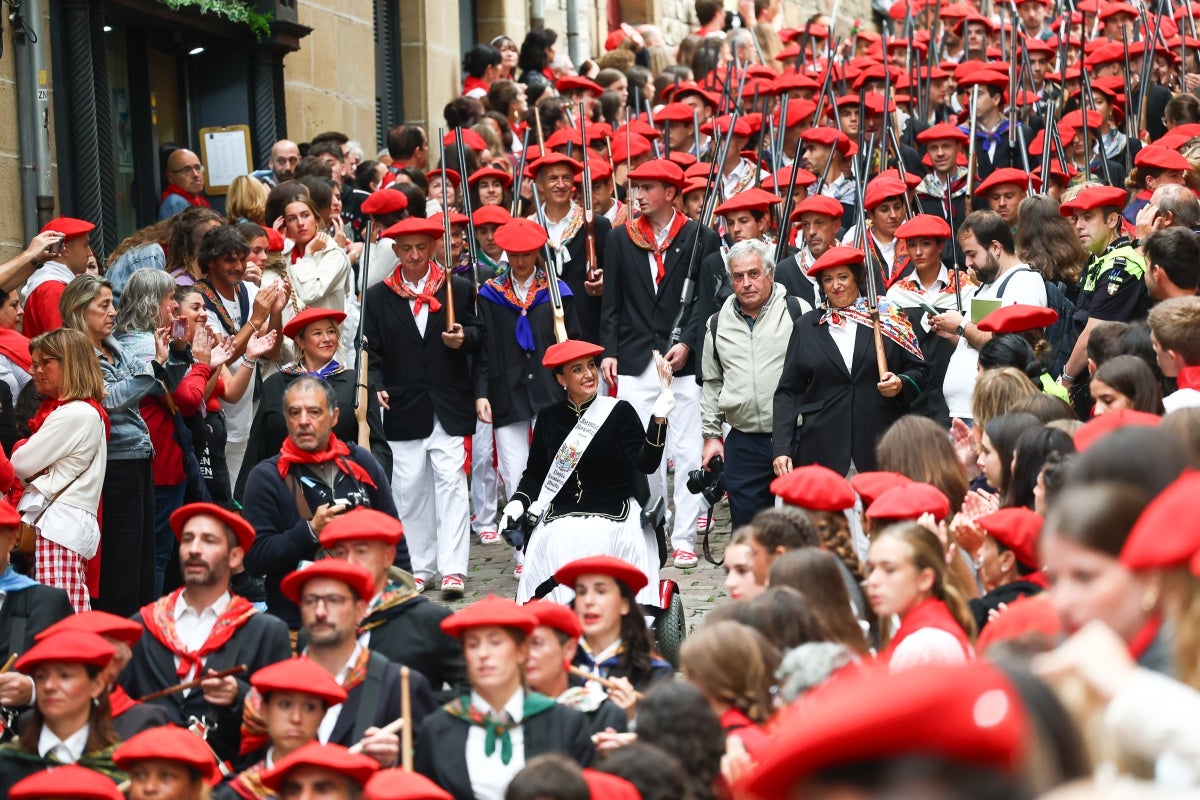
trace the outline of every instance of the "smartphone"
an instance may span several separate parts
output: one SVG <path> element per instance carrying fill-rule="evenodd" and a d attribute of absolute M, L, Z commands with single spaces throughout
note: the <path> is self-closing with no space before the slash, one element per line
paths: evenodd
<path fill-rule="evenodd" d="M 62 236 L 47 248 L 47 253 L 51 255 L 61 255 L 64 249 L 65 241 L 66 236 Z"/>
<path fill-rule="evenodd" d="M 171 338 L 175 340 L 182 340 L 186 338 L 187 327 L 185 319 L 177 318 L 172 322 L 171 329 Z"/>
<path fill-rule="evenodd" d="M 940 312 L 930 304 L 923 300 L 922 299 L 919 303 L 922 309 L 928 314 L 933 316 L 937 316 Z"/>

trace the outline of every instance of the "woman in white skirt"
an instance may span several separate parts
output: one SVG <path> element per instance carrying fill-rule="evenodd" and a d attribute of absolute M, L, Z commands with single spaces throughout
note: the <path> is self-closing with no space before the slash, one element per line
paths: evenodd
<path fill-rule="evenodd" d="M 657 470 L 663 454 L 667 417 L 676 404 L 670 386 L 670 369 L 658 358 L 662 392 L 652 408 L 650 424 L 644 429 L 634 408 L 628 402 L 598 395 L 599 375 L 596 360 L 604 349 L 588 342 L 569 340 L 547 348 L 542 365 L 552 368 L 567 397 L 539 414 L 535 424 L 528 462 L 517 491 L 503 511 L 501 530 L 513 530 L 523 517 L 538 520 L 525 544 L 525 567 L 518 586 L 517 601 L 522 604 L 542 595 L 558 603 L 569 603 L 574 588 L 555 585 L 553 574 L 567 563 L 593 555 L 607 555 L 626 560 L 644 572 L 648 582 L 637 595 L 637 603 L 658 607 L 658 546 L 653 532 L 643 530 L 640 505 L 635 498 L 638 473 L 649 474 Z"/>

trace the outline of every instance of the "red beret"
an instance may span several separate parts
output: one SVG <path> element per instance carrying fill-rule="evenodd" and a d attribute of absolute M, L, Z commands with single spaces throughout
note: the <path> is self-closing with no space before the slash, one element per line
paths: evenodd
<path fill-rule="evenodd" d="M 963 666 L 926 665 L 890 674 L 881 667 L 849 672 L 780 712 L 772 743 L 742 785 L 749 795 L 763 799 L 793 796 L 795 787 L 807 777 L 833 767 L 910 756 L 940 756 L 952 761 L 979 764 L 1015 773 L 1033 737 L 1019 694 L 999 669 L 982 661 Z"/>
<path fill-rule="evenodd" d="M 354 541 L 377 541 L 389 545 L 396 545 L 403 536 L 404 530 L 402 522 L 397 518 L 378 510 L 359 507 L 336 516 L 324 526 L 319 536 L 319 542 L 322 548 L 330 549 L 336 544 Z"/>
<path fill-rule="evenodd" d="M 973 13 L 962 18 L 954 27 L 956 32 L 964 30 L 965 26 L 969 23 L 975 23 L 985 26 L 989 31 L 993 32 L 997 29 L 995 25 L 989 18 L 977 13 Z"/>
<path fill-rule="evenodd" d="M 772 175 L 764 179 L 761 185 L 763 189 L 770 191 L 785 191 L 791 182 L 793 170 L 796 175 L 795 188 L 806 188 L 816 183 L 818 177 L 811 172 L 796 165 L 780 168 Z"/>
<path fill-rule="evenodd" d="M 612 174 L 612 168 L 607 158 L 598 157 L 594 160 L 590 160 L 589 165 L 590 174 L 593 184 L 601 182 L 607 182 Z M 673 151 L 669 157 L 673 160 L 680 164 L 680 157 L 691 155 L 677 151 Z M 582 173 L 575 179 L 581 182 Z M 694 164 L 695 157 L 691 156 Z"/>
<path fill-rule="evenodd" d="M 553 132 L 550 137 L 546 139 L 546 146 L 548 150 L 556 150 L 561 147 L 565 147 L 572 145 L 577 148 L 582 148 L 584 143 L 581 130 L 577 128 L 562 128 Z"/>
<path fill-rule="evenodd" d="M 947 239 L 952 237 L 953 233 L 948 222 L 940 216 L 929 214 L 918 214 L 898 226 L 895 232 L 896 238 L 908 239 L 929 237 L 939 239 Z"/>
<path fill-rule="evenodd" d="M 1107 2 L 1100 5 L 1098 16 L 1101 21 L 1105 21 L 1113 16 L 1120 14 L 1125 14 L 1133 18 L 1138 18 L 1138 11 L 1132 6 L 1127 3 L 1121 2 Z"/>
<path fill-rule="evenodd" d="M 749 123 L 744 117 L 740 116 L 735 120 L 730 114 L 715 118 L 703 124 L 700 129 L 703 134 L 712 135 L 714 131 L 719 132 L 722 136 L 727 135 L 731 127 L 735 136 L 742 137 L 749 137 L 753 132 Z"/>
<path fill-rule="evenodd" d="M 314 741 L 303 746 L 275 764 L 273 768 L 262 773 L 260 777 L 263 785 L 274 792 L 278 793 L 287 774 L 295 768 L 308 767 L 322 769 L 349 779 L 361 788 L 379 768 L 378 762 L 368 756 L 352 752 L 345 747 L 335 744 L 324 744 Z"/>
<path fill-rule="evenodd" d="M 184 505 L 173 512 L 168 522 L 175 534 L 177 540 L 181 537 L 183 529 L 188 520 L 195 516 L 202 515 L 215 517 L 224 525 L 232 530 L 243 550 L 248 551 L 255 540 L 255 531 L 252 525 L 241 516 L 233 513 L 215 504 L 200 502 Z"/>
<path fill-rule="evenodd" d="M 685 196 L 694 192 L 703 192 L 707 190 L 709 184 L 706 178 L 695 177 L 687 179 L 681 192 L 681 196 Z"/>
<path fill-rule="evenodd" d="M 503 225 L 513 220 L 511 213 L 504 207 L 496 205 L 484 205 L 473 212 L 472 219 L 474 226 L 479 227 L 485 225 Z"/>
<path fill-rule="evenodd" d="M 686 180 L 697 179 L 697 178 L 707 180 L 711 171 L 711 164 L 708 162 L 698 162 L 685 169 L 684 176 Z"/>
<path fill-rule="evenodd" d="M 875 499 L 867 511 L 866 516 L 871 519 L 894 520 L 915 520 L 925 513 L 931 513 L 938 520 L 942 520 L 949 516 L 950 504 L 944 493 L 936 487 L 927 483 L 915 482 L 888 490 Z"/>
<path fill-rule="evenodd" d="M 809 128 L 800 135 L 804 142 L 811 142 L 824 145 L 831 148 L 836 147 L 839 152 L 845 155 L 851 153 L 852 143 L 846 134 L 836 128 L 825 126 Z"/>
<path fill-rule="evenodd" d="M 589 789 L 589 796 L 594 800 L 642 800 L 642 796 L 636 786 L 628 780 L 617 775 L 603 772 L 595 769 L 587 768 L 582 770 L 582 775 Z"/>
<path fill-rule="evenodd" d="M 1190 163 L 1177 151 L 1158 146 L 1150 145 L 1142 148 L 1136 155 L 1134 161 L 1135 165 L 1168 170 L 1182 170 L 1186 171 L 1191 169 Z"/>
<path fill-rule="evenodd" d="M 26 674 L 31 674 L 34 668 L 43 663 L 63 663 L 89 665 L 104 668 L 110 663 L 115 653 L 115 647 L 99 635 L 88 631 L 68 630 L 48 637 L 38 642 L 15 662 L 15 669 Z"/>
<path fill-rule="evenodd" d="M 685 170 L 699 162 L 696 156 L 688 152 L 677 150 L 673 150 L 667 155 L 667 159 L 677 164 Z M 597 170 L 593 169 L 593 180 L 599 179 Z M 602 162 L 606 169 L 607 167 L 606 162 Z"/>
<path fill-rule="evenodd" d="M 1016 333 L 1050 327 L 1058 320 L 1058 313 L 1053 309 L 1046 307 L 1018 304 L 1015 304 L 999 308 L 987 314 L 978 324 L 979 330 L 995 334 Z"/>
<path fill-rule="evenodd" d="M 483 167 L 470 174 L 468 178 L 468 185 L 473 185 L 484 179 L 495 179 L 501 181 L 506 188 L 512 185 L 513 181 L 513 176 L 503 170 L 492 167 Z"/>
<path fill-rule="evenodd" d="M 387 188 L 374 191 L 363 201 L 360 207 L 361 212 L 368 215 L 379 216 L 391 214 L 406 210 L 408 206 L 407 196 L 401 190 Z"/>
<path fill-rule="evenodd" d="M 757 188 L 752 188 L 735 194 L 715 209 L 716 215 L 724 215 L 744 210 L 767 212 L 771 206 L 782 202 L 782 198 L 770 192 Z"/>
<path fill-rule="evenodd" d="M 0 501 L 0 528 L 18 528 L 21 523 L 21 516 L 12 505 L 4 501 Z"/>
<path fill-rule="evenodd" d="M 1100 127 L 1102 118 L 1099 112 L 1091 109 L 1087 109 L 1085 114 L 1084 110 L 1076 109 L 1063 115 L 1059 123 L 1060 132 L 1063 128 L 1076 129 L 1081 129 L 1086 126 L 1089 130 Z"/>
<path fill-rule="evenodd" d="M 1071 201 L 1061 204 L 1059 210 L 1063 216 L 1071 216 L 1075 213 L 1088 211 L 1110 206 L 1120 208 L 1125 206 L 1128 193 L 1125 189 L 1113 186 L 1089 186 L 1081 191 Z"/>
<path fill-rule="evenodd" d="M 655 159 L 645 163 L 630 171 L 628 178 L 630 182 L 637 181 L 656 181 L 682 189 L 684 181 L 683 171 L 677 163 L 664 159 Z"/>
<path fill-rule="evenodd" d="M 505 224 L 496 230 L 494 240 L 497 246 L 510 253 L 526 253 L 539 251 L 548 240 L 548 236 L 544 228 L 535 221 L 525 218 L 519 218 Z"/>
<path fill-rule="evenodd" d="M 469 629 L 494 626 L 512 628 L 522 631 L 525 635 L 529 635 L 538 624 L 537 618 L 531 611 L 518 605 L 511 599 L 489 595 L 442 619 L 440 626 L 442 631 L 451 637 L 460 638 Z"/>
<path fill-rule="evenodd" d="M 464 226 L 470 224 L 470 218 L 464 214 L 455 210 L 451 209 L 449 214 L 449 218 L 451 226 Z"/>
<path fill-rule="evenodd" d="M 619 127 L 612 132 L 612 139 L 624 138 L 627 130 L 631 136 L 640 136 L 651 140 L 661 138 L 662 134 L 659 130 L 645 120 L 638 117 L 634 117 L 625 125 Z"/>
<path fill-rule="evenodd" d="M 527 171 L 528 174 L 535 177 L 543 168 L 560 165 L 568 166 L 571 170 L 573 175 L 582 171 L 582 164 L 578 161 L 564 154 L 555 152 L 551 152 L 543 156 L 528 166 Z"/>
<path fill-rule="evenodd" d="M 584 575 L 606 575 L 625 584 L 635 594 L 645 587 L 649 581 L 648 577 L 637 567 L 624 560 L 609 556 L 602 555 L 574 560 L 558 569 L 553 576 L 560 585 L 573 587 L 578 578 Z"/>
<path fill-rule="evenodd" d="M 604 347 L 585 341 L 568 339 L 548 347 L 542 359 L 543 366 L 551 368 L 563 366 L 577 360 L 598 356 L 604 352 Z"/>
<path fill-rule="evenodd" d="M 789 99 L 786 120 L 783 127 L 791 127 L 812 119 L 817 106 L 811 101 L 800 98 Z M 780 126 L 780 119 L 783 108 L 778 108 L 771 117 L 776 127 Z"/>
<path fill-rule="evenodd" d="M 898 179 L 885 176 L 876 176 L 866 186 L 863 202 L 864 210 L 871 211 L 890 197 L 904 196 L 907 192 L 907 185 Z"/>
<path fill-rule="evenodd" d="M 280 584 L 281 593 L 294 603 L 299 604 L 304 585 L 311 580 L 317 578 L 331 579 L 344 583 L 363 601 L 370 601 L 375 595 L 375 582 L 371 575 L 365 568 L 340 559 L 324 558 L 300 569 L 295 570 L 284 577 Z"/>
<path fill-rule="evenodd" d="M 300 334 L 305 327 L 314 322 L 322 320 L 331 320 L 335 326 L 340 326 L 347 316 L 343 311 L 314 307 L 310 307 L 292 317 L 283 327 L 283 335 L 288 338 L 294 338 Z"/>
<path fill-rule="evenodd" d="M 885 102 L 884 95 L 880 92 L 871 91 L 873 92 L 866 92 L 863 97 L 863 107 L 867 113 L 876 114 L 890 113 L 896 111 L 896 106 L 894 102 L 890 101 Z"/>
<path fill-rule="evenodd" d="M 950 139 L 965 145 L 969 143 L 969 135 L 957 127 L 948 123 L 939 123 L 928 128 L 917 135 L 917 141 L 921 143 L 927 143 L 933 141 L 945 139 Z"/>
<path fill-rule="evenodd" d="M 131 647 L 137 643 L 144 630 L 139 622 L 103 611 L 92 610 L 76 613 L 57 622 L 37 633 L 34 638 L 38 642 L 56 634 L 68 631 L 87 632 L 119 641 Z"/>
<path fill-rule="evenodd" d="M 679 89 L 674 91 L 670 98 L 674 101 L 679 101 L 683 96 L 694 95 L 698 97 L 707 105 L 715 110 L 720 106 L 721 99 L 721 95 L 715 92 L 711 92 L 701 88 L 696 82 L 680 84 Z"/>
<path fill-rule="evenodd" d="M 825 270 L 843 266 L 851 267 L 863 264 L 865 260 L 865 253 L 858 248 L 842 246 L 833 246 L 826 250 L 809 268 L 807 272 L 808 276 L 813 277 Z"/>
<path fill-rule="evenodd" d="M 909 189 L 914 189 L 920 185 L 922 179 L 918 176 L 911 172 L 906 172 L 902 179 L 897 168 L 890 168 L 881 172 L 878 177 L 892 177 L 903 181 Z"/>
<path fill-rule="evenodd" d="M 965 76 L 955 79 L 960 88 L 969 88 L 976 85 L 985 86 L 1007 87 L 1009 83 L 1007 74 L 999 72 L 993 69 L 979 69 L 969 71 Z"/>
<path fill-rule="evenodd" d="M 974 193 L 975 197 L 985 197 L 994 187 L 1005 184 L 1016 184 L 1024 191 L 1030 180 L 1030 174 L 1017 168 L 997 168 L 988 177 L 979 184 Z M 1041 189 L 1041 181 L 1034 176 L 1033 180 L 1035 192 Z"/>
<path fill-rule="evenodd" d="M 10 786 L 8 797 L 12 800 L 47 800 L 63 798 L 74 800 L 125 800 L 124 795 L 118 790 L 114 781 L 95 770 L 72 764 L 36 772 Z"/>
<path fill-rule="evenodd" d="M 209 786 L 214 786 L 222 779 L 216 758 L 202 737 L 184 728 L 168 725 L 142 730 L 118 746 L 112 755 L 113 762 L 123 771 L 129 772 L 136 763 L 148 760 L 160 760 L 178 763 L 198 772 Z"/>
<path fill-rule="evenodd" d="M 283 235 L 278 231 L 273 228 L 263 226 L 264 235 L 267 239 L 267 248 L 268 252 L 278 253 L 283 251 L 285 244 Z"/>
<path fill-rule="evenodd" d="M 379 770 L 366 783 L 363 793 L 364 800 L 454 800 L 453 796 L 428 778 L 418 772 L 396 768 Z"/>
<path fill-rule="evenodd" d="M 842 511 L 853 506 L 855 502 L 855 494 L 849 482 L 840 474 L 826 467 L 814 464 L 795 468 L 790 472 L 773 479 L 769 487 L 772 494 L 779 497 L 784 503 L 813 511 Z"/>
<path fill-rule="evenodd" d="M 694 123 L 696 110 L 692 105 L 680 102 L 672 102 L 664 106 L 656 113 L 655 118 L 657 123 L 669 122 L 674 123 Z"/>
<path fill-rule="evenodd" d="M 456 170 L 447 168 L 445 171 L 447 177 L 455 187 L 461 187 L 461 176 Z M 426 173 L 426 178 L 428 182 L 432 182 L 434 178 L 440 178 L 442 174 L 443 170 L 439 168 L 431 170 Z"/>
<path fill-rule="evenodd" d="M 869 508 L 876 498 L 885 492 L 895 487 L 907 485 L 913 482 L 910 478 L 898 472 L 880 471 L 870 471 L 857 473 L 849 479 L 851 486 L 862 499 L 864 508 Z"/>
<path fill-rule="evenodd" d="M 1017 560 L 1027 567 L 1037 569 L 1039 565 L 1038 552 L 1038 541 L 1043 523 L 1042 516 L 1025 507 L 1008 507 L 978 518 L 976 522 L 987 534 L 1013 552 Z"/>
<path fill-rule="evenodd" d="M 603 88 L 589 78 L 575 75 L 576 76 L 565 76 L 557 80 L 555 87 L 559 94 L 574 91 L 589 91 L 598 96 L 604 92 Z"/>
<path fill-rule="evenodd" d="M 629 136 L 617 135 L 611 140 L 610 152 L 615 163 L 619 163 L 644 156 L 650 153 L 652 149 L 651 141 L 643 136 L 636 134 L 630 134 Z"/>
<path fill-rule="evenodd" d="M 469 128 L 461 129 L 463 143 L 468 149 L 479 152 L 483 151 L 487 149 L 487 144 L 483 137 L 475 131 Z M 460 131 L 450 131 L 443 137 L 443 142 L 446 147 L 450 147 L 457 143 L 457 135 Z"/>
<path fill-rule="evenodd" d="M 1074 443 L 1078 452 L 1083 452 L 1104 436 L 1119 429 L 1130 426 L 1157 427 L 1162 419 L 1155 414 L 1127 409 L 1121 409 L 1100 415 L 1087 422 L 1076 431 L 1073 437 Z"/>
<path fill-rule="evenodd" d="M 1047 592 L 1038 595 L 1024 596 L 1008 604 L 1005 610 L 987 624 L 980 633 L 976 645 L 976 652 L 982 655 L 994 644 L 1005 641 L 1021 640 L 1032 636 L 1041 635 L 1051 642 L 1058 641 L 1062 636 L 1063 631 L 1061 618 Z"/>
<path fill-rule="evenodd" d="M 840 220 L 845 212 L 844 207 L 835 199 L 827 195 L 817 194 L 808 197 L 798 204 L 792 216 L 793 220 L 806 213 L 814 213 L 833 217 Z"/>
<path fill-rule="evenodd" d="M 523 608 L 534 614 L 537 619 L 537 625 L 550 627 L 571 638 L 579 638 L 582 634 L 582 627 L 577 614 L 568 606 L 542 599 L 528 604 Z"/>
<path fill-rule="evenodd" d="M 445 232 L 441 222 L 435 219 L 410 217 L 396 223 L 382 232 L 381 236 L 395 240 L 401 236 L 414 235 L 423 235 L 435 239 L 441 238 Z"/>
<path fill-rule="evenodd" d="M 84 220 L 67 217 L 60 217 L 51 220 L 44 225 L 40 232 L 55 232 L 63 234 L 67 240 L 86 235 L 95 229 L 95 225 Z"/>
<path fill-rule="evenodd" d="M 272 692 L 293 692 L 307 694 L 324 701 L 328 707 L 345 702 L 348 696 L 347 692 L 334 678 L 329 672 L 315 662 L 303 657 L 293 657 L 269 665 L 259 669 L 250 676 L 250 684 L 263 697 Z"/>
<path fill-rule="evenodd" d="M 1133 527 L 1120 554 L 1121 563 L 1132 570 L 1167 569 L 1187 565 L 1200 550 L 1200 526 L 1196 522 L 1194 510 L 1196 497 L 1200 491 L 1200 471 L 1188 469 L 1148 504 Z"/>

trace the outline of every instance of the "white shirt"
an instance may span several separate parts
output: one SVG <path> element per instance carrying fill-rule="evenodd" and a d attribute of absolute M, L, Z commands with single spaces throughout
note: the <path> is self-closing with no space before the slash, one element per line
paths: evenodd
<path fill-rule="evenodd" d="M 566 230 L 568 221 L 575 204 L 571 203 L 567 213 L 558 221 L 550 220 L 548 214 L 545 215 L 546 223 L 546 230 L 550 244 L 553 249 L 553 255 L 556 260 L 556 273 L 561 276 L 564 269 L 564 265 L 571 260 L 570 254 L 563 245 L 562 237 Z M 543 213 L 546 207 L 543 203 Z"/>
<path fill-rule="evenodd" d="M 1163 398 L 1163 404 L 1167 414 L 1180 409 L 1196 407 L 1200 407 L 1200 391 L 1189 388 L 1182 388 L 1168 395 Z"/>
<path fill-rule="evenodd" d="M 222 399 L 220 403 L 226 418 L 227 442 L 245 442 L 248 438 L 254 415 L 254 390 L 248 389 L 237 403 L 231 403 Z M 240 304 L 235 293 L 234 300 L 228 300 L 217 293 L 238 329 L 248 321 L 242 318 Z M 241 283 L 247 289 L 247 314 L 252 313 L 253 303 L 260 288 L 249 281 Z M 208 326 L 219 338 L 224 338 L 227 334 L 215 314 L 209 314 Z M 244 364 L 241 358 L 229 365 L 232 373 L 245 368 L 252 369 L 256 368 Z"/>
<path fill-rule="evenodd" d="M 675 216 L 680 212 L 675 211 L 669 221 L 663 228 L 654 230 L 654 234 L 657 246 L 661 247 L 666 239 L 674 222 Z M 653 252 L 647 252 L 651 281 L 655 287 L 657 292 L 658 280 L 658 263 Z M 663 260 L 665 270 L 665 263 L 667 252 L 663 251 L 660 255 Z"/>
<path fill-rule="evenodd" d="M 329 707 L 318 728 L 317 739 L 323 744 L 327 744 L 339 718 L 344 704 L 338 704 Z M 339 673 L 334 676 L 337 683 L 342 685 L 359 658 L 363 648 L 362 643 L 357 643 L 347 662 Z"/>
<path fill-rule="evenodd" d="M 211 605 L 198 611 L 186 602 L 184 593 L 180 593 L 173 612 L 178 639 L 188 651 L 194 651 L 200 648 L 208 638 L 220 615 L 224 613 L 231 601 L 231 595 L 227 591 Z M 183 677 L 183 681 L 193 680 L 197 677 L 195 668 Z M 173 660 L 177 669 L 180 664 L 181 658 L 177 654 Z M 191 691 L 185 690 L 185 696 Z"/>
<path fill-rule="evenodd" d="M 517 298 L 524 300 L 527 296 L 529 291 L 535 280 L 537 270 L 535 269 L 525 281 L 521 282 L 517 280 L 514 273 L 509 272 L 514 293 Z"/>
<path fill-rule="evenodd" d="M 827 324 L 831 336 L 841 355 L 848 372 L 852 371 L 853 353 L 859 325 L 855 322 L 843 317 L 841 324 L 836 323 L 831 319 Z"/>
<path fill-rule="evenodd" d="M 63 740 L 53 733 L 47 725 L 42 726 L 38 744 L 38 753 L 43 759 L 51 755 L 59 762 L 63 764 L 75 764 L 85 751 L 89 734 L 89 725 L 85 724 L 79 730 L 68 736 Z"/>
<path fill-rule="evenodd" d="M 968 658 L 959 641 L 949 632 L 931 627 L 926 627 L 915 631 L 904 639 L 894 650 L 889 661 L 889 672 L 897 672 L 929 664 L 960 665 L 968 663 Z"/>
<path fill-rule="evenodd" d="M 518 689 L 501 710 L 509 715 L 516 724 L 508 731 L 512 746 L 512 757 L 507 765 L 501 761 L 501 746 L 498 740 L 493 754 L 489 757 L 485 752 L 486 729 L 478 725 L 470 725 L 468 732 L 465 755 L 472 791 L 477 800 L 502 800 L 513 777 L 525 766 L 524 733 L 522 725 L 525 694 L 524 689 Z M 471 703 L 477 709 L 484 712 L 498 713 L 477 693 L 472 690 Z"/>
<path fill-rule="evenodd" d="M 409 299 L 410 309 L 413 311 L 414 321 L 422 338 L 425 334 L 428 318 L 429 302 L 423 303 L 419 311 L 415 308 L 416 303 L 415 299 Z M 423 291 L 430 274 L 428 268 L 425 275 L 414 283 L 410 281 L 402 276 L 402 281 L 405 286 L 418 295 Z"/>

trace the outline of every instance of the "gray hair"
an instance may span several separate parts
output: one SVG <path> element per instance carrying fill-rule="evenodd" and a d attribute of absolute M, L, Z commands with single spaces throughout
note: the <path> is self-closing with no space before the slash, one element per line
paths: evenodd
<path fill-rule="evenodd" d="M 309 375 L 302 375 L 291 382 L 287 387 L 284 394 L 284 402 L 286 410 L 287 397 L 297 392 L 308 390 L 316 390 L 325 396 L 327 408 L 331 413 L 338 408 L 338 402 L 336 392 L 332 385 L 325 380 Z"/>
<path fill-rule="evenodd" d="M 728 252 L 726 260 L 726 270 L 731 279 L 734 261 L 740 261 L 752 255 L 758 256 L 762 268 L 765 274 L 773 276 L 776 267 L 771 246 L 759 239 L 748 239 L 734 244 Z"/>
<path fill-rule="evenodd" d="M 160 310 L 162 303 L 168 296 L 172 296 L 177 288 L 174 280 L 170 274 L 162 270 L 154 269 L 142 269 L 134 272 L 128 281 L 121 297 L 116 318 L 115 333 L 152 332 L 162 325 Z"/>
<path fill-rule="evenodd" d="M 1200 202 L 1192 192 L 1185 186 L 1173 184 L 1167 184 L 1156 189 L 1151 198 L 1150 202 L 1157 205 L 1161 214 L 1171 213 L 1173 217 L 1173 225 L 1195 230 L 1200 224 Z"/>

